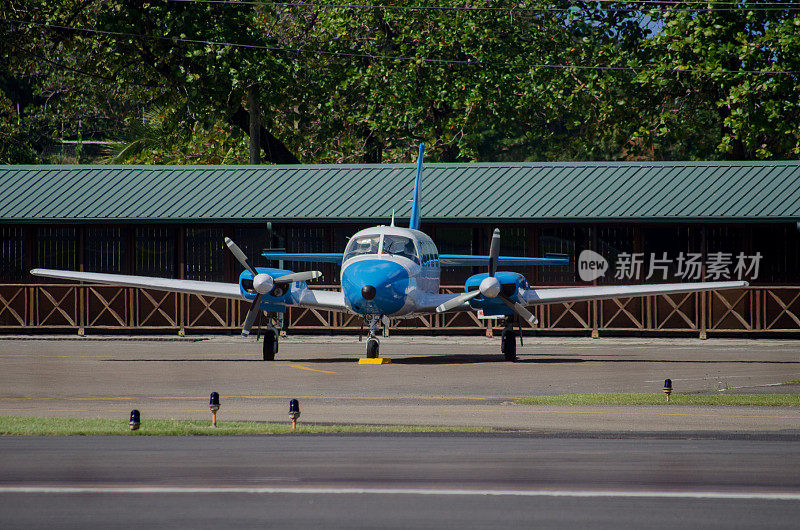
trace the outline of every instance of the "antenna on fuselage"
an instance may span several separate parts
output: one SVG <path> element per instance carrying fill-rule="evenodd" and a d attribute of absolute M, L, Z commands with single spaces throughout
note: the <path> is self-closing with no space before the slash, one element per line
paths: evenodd
<path fill-rule="evenodd" d="M 392 213 L 390 225 L 390 227 L 395 227 L 395 210 L 393 207 Z"/>
<path fill-rule="evenodd" d="M 420 182 L 423 165 L 424 143 L 420 143 L 417 170 L 412 201 L 412 207 L 409 226 L 410 229 L 419 230 L 421 222 L 420 199 Z"/>

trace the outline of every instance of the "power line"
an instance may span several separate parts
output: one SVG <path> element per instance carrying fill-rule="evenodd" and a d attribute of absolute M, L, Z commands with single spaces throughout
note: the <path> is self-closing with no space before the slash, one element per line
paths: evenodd
<path fill-rule="evenodd" d="M 117 82 L 115 78 L 105 76 L 100 74 L 89 72 L 52 60 L 47 57 L 28 50 L 22 50 L 23 53 L 48 63 L 60 69 L 72 72 L 85 77 L 89 77 L 111 82 Z M 125 83 L 134 86 L 139 86 L 147 88 L 155 88 L 159 85 L 132 82 Z"/>
<path fill-rule="evenodd" d="M 564 69 L 609 71 L 679 73 L 734 74 L 773 75 L 798 75 L 800 71 L 788 70 L 732 70 L 677 68 L 663 68 L 624 66 L 599 66 L 526 63 L 522 64 L 481 61 L 415 57 L 409 56 L 392 56 L 388 55 L 316 50 L 215 41 L 102 30 L 13 20 L 12 24 L 27 24 L 45 28 L 131 38 L 141 38 L 178 43 L 197 44 L 259 50 L 278 51 L 301 54 L 320 55 L 337 57 L 445 64 L 451 64 L 477 66 L 500 66 L 517 69 L 521 68 Z"/>
<path fill-rule="evenodd" d="M 166 0 L 173 3 L 191 3 L 236 6 L 298 7 L 328 9 L 375 9 L 401 11 L 480 12 L 528 13 L 543 12 L 554 12 L 575 13 L 577 9 L 588 6 L 574 4 L 567 7 L 478 7 L 456 6 L 433 6 L 386 4 L 332 4 L 304 2 L 269 2 L 253 0 L 232 1 L 228 0 Z M 632 0 L 589 0 L 588 4 L 605 2 L 640 5 L 644 7 L 623 7 L 601 8 L 604 12 L 696 12 L 719 11 L 800 11 L 800 2 L 781 3 L 777 2 L 768 2 L 746 5 L 734 2 L 696 2 Z M 696 5 L 724 6 L 726 7 L 684 8 L 685 4 Z"/>

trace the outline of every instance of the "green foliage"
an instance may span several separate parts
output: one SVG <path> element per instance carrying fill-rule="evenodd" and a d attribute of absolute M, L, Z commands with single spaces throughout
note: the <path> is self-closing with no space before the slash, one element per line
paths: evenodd
<path fill-rule="evenodd" d="M 665 395 L 661 393 L 589 393 L 587 394 L 572 394 L 519 398 L 516 402 L 521 404 L 532 405 L 672 405 L 737 406 L 772 406 L 795 407 L 800 406 L 800 395 L 788 394 L 717 394 L 710 395 L 700 394 L 685 394 L 673 393 L 668 402 Z"/>
<path fill-rule="evenodd" d="M 114 163 L 238 163 L 247 161 L 247 90 L 254 86 L 261 105 L 263 157 L 272 162 L 410 162 L 420 141 L 427 142 L 429 161 L 677 159 L 772 159 L 800 157 L 800 92 L 797 74 L 759 72 L 800 72 L 800 10 L 710 10 L 703 4 L 663 4 L 481 0 L 468 3 L 472 10 L 393 9 L 267 4 L 110 0 L 12 0 L 0 17 L 0 162 L 44 162 L 60 140 L 116 140 Z M 420 0 L 416 6 L 465 7 L 461 0 Z M 511 12 L 510 7 L 546 9 Z"/>
<path fill-rule="evenodd" d="M 778 159 L 797 157 L 800 153 L 800 89 L 797 72 L 800 68 L 800 12 L 793 10 L 741 10 L 688 12 L 677 9 L 667 11 L 662 16 L 663 30 L 644 43 L 654 57 L 653 67 L 668 70 L 695 70 L 695 72 L 665 74 L 653 72 L 640 75 L 640 83 L 652 88 L 650 109 L 643 109 L 648 124 L 638 135 L 644 145 L 660 145 L 662 151 L 671 150 L 674 158 Z M 719 72 L 731 70 L 767 72 L 763 74 Z M 793 74 L 769 74 L 793 70 Z"/>
<path fill-rule="evenodd" d="M 146 113 L 140 118 L 126 120 L 125 127 L 106 151 L 106 155 L 100 162 L 112 164 L 249 164 L 249 146 L 248 139 L 241 130 L 232 129 L 227 123 L 218 122 L 205 126 L 197 120 L 192 127 L 169 127 L 171 110 L 157 109 Z"/>
<path fill-rule="evenodd" d="M 395 432 L 494 432 L 488 428 L 414 426 L 392 425 L 318 425 L 311 423 L 298 423 L 296 431 L 292 430 L 290 423 L 240 422 L 218 422 L 217 428 L 211 427 L 210 421 L 147 419 L 142 420 L 139 430 L 130 431 L 127 420 L 67 418 L 50 418 L 7 416 L 0 416 L 0 435 L 59 436 L 85 436 L 89 435 L 120 436 L 193 436 L 216 435 L 264 435 L 287 434 L 360 433 Z"/>

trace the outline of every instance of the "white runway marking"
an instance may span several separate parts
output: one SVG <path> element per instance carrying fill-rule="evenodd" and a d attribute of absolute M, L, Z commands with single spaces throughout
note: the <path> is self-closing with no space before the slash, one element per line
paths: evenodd
<path fill-rule="evenodd" d="M 800 492 L 740 492 L 694 491 L 580 490 L 487 490 L 455 489 L 379 488 L 335 487 L 238 487 L 144 486 L 122 487 L 62 486 L 1 486 L 0 494 L 170 494 L 297 494 L 314 495 L 337 494 L 366 495 L 412 495 L 435 496 L 513 496 L 528 497 L 619 498 L 664 498 L 687 499 L 751 500 L 769 500 L 800 501 Z"/>

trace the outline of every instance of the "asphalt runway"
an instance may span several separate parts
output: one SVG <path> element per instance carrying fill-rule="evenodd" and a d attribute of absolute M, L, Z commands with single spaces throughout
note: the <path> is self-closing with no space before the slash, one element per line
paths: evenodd
<path fill-rule="evenodd" d="M 214 390 L 222 396 L 221 420 L 288 421 L 288 399 L 301 399 L 301 422 L 482 426 L 538 432 L 800 432 L 800 411 L 794 408 L 712 407 L 589 407 L 525 406 L 512 403 L 515 397 L 584 392 L 661 392 L 664 379 L 671 377 L 676 393 L 753 393 L 798 392 L 800 376 L 800 341 L 720 339 L 528 339 L 519 351 L 519 362 L 507 363 L 499 355 L 499 340 L 480 337 L 390 337 L 383 340 L 382 355 L 392 359 L 392 364 L 377 366 L 357 365 L 365 346 L 353 337 L 292 337 L 282 341 L 276 362 L 260 361 L 260 343 L 235 337 L 132 339 L 122 337 L 105 339 L 71 337 L 0 339 L 0 414 L 25 416 L 126 417 L 132 408 L 141 409 L 143 418 L 208 419 L 207 397 Z"/>
<path fill-rule="evenodd" d="M 302 435 L 227 437 L 130 437 L 0 438 L 0 524 L 5 528 L 64 528 L 154 526 L 186 527 L 463 528 L 509 527 L 640 528 L 796 528 L 800 515 L 800 445 L 773 437 L 693 440 L 670 440 L 632 437 L 623 439 L 518 435 Z"/>
<path fill-rule="evenodd" d="M 141 409 L 145 430 L 147 418 L 208 418 L 207 397 L 212 390 L 222 394 L 221 420 L 288 421 L 288 398 L 300 398 L 303 422 L 490 426 L 513 431 L 506 434 L 419 435 L 301 435 L 222 437 L 0 437 L 0 527 L 22 527 L 239 526 L 345 528 L 481 528 L 493 526 L 618 528 L 624 526 L 665 528 L 674 526 L 796 528 L 800 513 L 800 412 L 795 408 L 716 407 L 538 407 L 513 404 L 514 397 L 581 392 L 661 392 L 664 378 L 671 378 L 678 393 L 796 393 L 800 377 L 800 341 L 598 339 L 528 339 L 515 364 L 501 361 L 497 339 L 392 337 L 383 341 L 382 354 L 394 363 L 375 367 L 356 364 L 364 346 L 351 338 L 293 337 L 282 342 L 277 362 L 260 361 L 260 344 L 231 337 L 144 340 L 53 337 L 0 340 L 0 415 L 126 417 L 132 408 Z"/>

